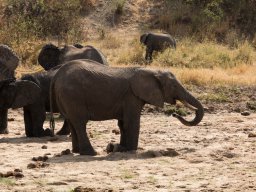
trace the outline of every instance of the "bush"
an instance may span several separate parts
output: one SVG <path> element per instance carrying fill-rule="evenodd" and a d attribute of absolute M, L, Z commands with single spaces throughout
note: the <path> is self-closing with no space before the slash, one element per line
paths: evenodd
<path fill-rule="evenodd" d="M 20 42 L 23 39 L 28 39 L 32 36 L 39 38 L 54 37 L 61 39 L 73 37 L 79 38 L 81 34 L 81 24 L 79 18 L 80 8 L 81 10 L 80 1 L 78 0 L 7 0 L 7 4 L 4 13 L 4 22 L 5 24 L 1 32 L 2 35 L 9 38 L 8 40 Z M 7 35 L 12 33 L 12 36 Z"/>

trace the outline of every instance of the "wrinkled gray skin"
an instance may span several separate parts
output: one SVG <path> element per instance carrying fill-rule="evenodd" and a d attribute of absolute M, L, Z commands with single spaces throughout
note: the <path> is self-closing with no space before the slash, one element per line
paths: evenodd
<path fill-rule="evenodd" d="M 77 59 L 88 59 L 96 61 L 105 65 L 108 65 L 104 55 L 99 50 L 92 46 L 86 45 L 88 46 L 83 46 L 79 44 L 69 45 L 64 46 L 63 48 L 59 48 L 56 46 L 52 44 L 46 44 L 42 49 L 39 54 L 38 59 L 39 64 L 43 67 L 46 71 L 58 65 L 60 65 L 66 62 Z"/>
<path fill-rule="evenodd" d="M 200 102 L 187 91 L 179 82 L 171 72 L 153 71 L 141 68 L 119 68 L 107 67 L 88 60 L 76 60 L 68 63 L 60 68 L 53 78 L 50 89 L 51 108 L 58 108 L 67 121 L 71 129 L 72 143 L 73 152 L 79 153 L 82 155 L 97 155 L 91 144 L 87 135 L 85 128 L 86 123 L 90 120 L 97 121 L 113 119 L 117 119 L 121 134 L 120 143 L 118 150 L 123 151 L 136 150 L 138 146 L 139 133 L 140 127 L 140 117 L 143 106 L 147 103 L 163 108 L 164 102 L 175 104 L 177 100 L 190 105 L 194 107 L 196 111 L 195 117 L 192 121 L 188 121 L 179 115 L 175 115 L 182 123 L 188 126 L 195 126 L 202 120 L 204 113 L 203 107 Z M 53 121 L 53 115 L 50 120 Z"/>
<path fill-rule="evenodd" d="M 50 112 L 50 105 L 49 94 L 50 84 L 51 80 L 60 67 L 62 63 L 58 63 L 60 64 L 46 71 L 36 73 L 24 75 L 21 79 L 31 81 L 38 85 L 41 89 L 40 96 L 33 104 L 29 105 L 23 107 L 24 112 L 25 132 L 28 137 L 39 137 L 52 135 L 49 129 L 43 129 L 43 125 L 46 118 L 46 112 Z M 103 62 L 100 64 L 107 64 L 104 56 L 98 50 L 91 46 L 83 46 L 77 44 L 73 46 L 66 46 L 65 51 L 67 57 L 72 55 L 72 58 L 76 58 L 75 53 L 79 53 L 78 57 L 82 57 L 85 59 L 89 58 L 89 59 Z M 70 130 L 65 120 L 62 129 L 56 134 L 61 135 L 66 135 L 70 133 Z M 81 55 L 77 49 L 78 45 L 85 54 Z M 56 109 L 54 109 L 54 112 L 60 112 Z M 67 50 L 71 50 L 70 54 Z"/>
<path fill-rule="evenodd" d="M 151 61 L 152 61 L 152 57 L 153 51 L 162 51 L 169 47 L 172 48 L 176 49 L 176 42 L 174 38 L 170 35 L 165 33 L 146 33 L 140 36 L 140 42 L 146 46 L 146 52 L 145 59 Z"/>
<path fill-rule="evenodd" d="M 28 81 L 16 80 L 14 76 L 14 72 L 17 67 L 19 63 L 19 59 L 17 55 L 16 55 L 11 48 L 5 45 L 0 45 L 0 134 L 6 134 L 9 132 L 7 127 L 8 125 L 7 116 L 9 108 L 17 108 L 22 107 L 31 103 L 36 99 L 37 99 L 39 95 L 40 89 L 37 85 L 33 83 Z"/>

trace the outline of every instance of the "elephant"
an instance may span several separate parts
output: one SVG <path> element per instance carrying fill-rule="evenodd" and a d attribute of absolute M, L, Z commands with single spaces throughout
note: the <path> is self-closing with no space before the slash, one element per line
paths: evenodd
<path fill-rule="evenodd" d="M 7 80 L 2 80 L 0 83 L 0 116 L 0 134 L 5 134 L 9 133 L 7 126 L 7 117 L 8 109 L 11 108 L 15 109 L 18 108 L 22 107 L 26 105 L 29 105 L 39 98 L 40 94 L 40 90 L 39 86 L 34 83 L 33 82 L 24 80 L 6 79 Z"/>
<path fill-rule="evenodd" d="M 40 99 L 39 97 L 33 104 L 31 104 L 23 107 L 24 115 L 25 128 L 25 132 L 28 137 L 39 137 L 52 135 L 49 129 L 43 129 L 43 125 L 46 118 L 46 112 L 50 112 L 50 102 L 49 97 L 50 83 L 53 77 L 62 65 L 60 64 L 52 68 L 47 71 L 37 72 L 38 73 L 24 75 L 21 79 L 31 81 L 38 85 L 41 89 Z M 98 50 L 93 47 L 88 45 L 83 47 L 84 53 L 91 53 L 83 55 L 84 59 L 89 59 L 103 62 L 99 64 L 105 65 L 107 64 L 106 59 Z M 56 133 L 59 135 L 66 135 L 70 133 L 70 130 L 67 125 L 69 124 L 64 120 L 63 126 L 59 132 Z M 73 55 L 74 57 L 74 51 L 73 53 L 74 46 L 65 46 L 72 51 L 70 54 L 66 51 L 66 55 Z M 57 109 L 53 112 L 59 112 Z"/>
<path fill-rule="evenodd" d="M 145 33 L 140 36 L 140 42 L 146 46 L 146 52 L 145 59 L 151 61 L 152 61 L 152 57 L 153 51 L 162 51 L 169 47 L 176 49 L 176 42 L 174 38 L 169 34 L 165 33 Z"/>
<path fill-rule="evenodd" d="M 16 81 L 14 73 L 15 73 L 15 70 L 19 64 L 19 58 L 13 50 L 9 46 L 1 44 L 0 47 L 0 134 L 8 134 L 8 123 L 7 118 L 8 108 L 18 108 L 23 106 L 29 104 L 35 100 L 33 99 L 37 99 L 40 88 L 35 84 L 31 82 L 19 80 Z"/>
<path fill-rule="evenodd" d="M 44 46 L 41 50 L 38 57 L 38 62 L 46 71 L 58 65 L 65 63 L 65 62 L 77 59 L 89 59 L 94 60 L 105 65 L 108 65 L 107 61 L 105 57 L 101 51 L 90 45 L 84 46 L 80 44 L 69 45 L 65 45 L 62 49 L 50 43 Z"/>
<path fill-rule="evenodd" d="M 108 67 L 101 65 L 94 61 L 86 60 L 75 60 L 67 63 L 59 69 L 52 80 L 50 90 L 50 97 L 51 109 L 57 108 L 67 121 L 68 125 L 71 129 L 72 145 L 72 149 L 74 153 L 79 153 L 82 155 L 97 155 L 96 151 L 93 148 L 86 133 L 86 124 L 89 120 L 98 121 L 113 119 L 117 119 L 120 132 L 120 142 L 118 150 L 125 151 L 136 150 L 138 146 L 139 133 L 140 127 L 140 117 L 142 109 L 145 104 L 151 104 L 162 108 L 165 102 L 175 105 L 177 100 L 181 101 L 194 109 L 196 114 L 193 120 L 189 121 L 176 114 L 174 116 L 183 124 L 189 126 L 195 126 L 201 121 L 204 115 L 204 109 L 201 103 L 185 89 L 171 72 L 159 71 L 154 71 L 147 69 L 136 67 L 122 68 L 112 67 Z M 51 112 L 51 131 L 54 131 L 54 119 Z"/>

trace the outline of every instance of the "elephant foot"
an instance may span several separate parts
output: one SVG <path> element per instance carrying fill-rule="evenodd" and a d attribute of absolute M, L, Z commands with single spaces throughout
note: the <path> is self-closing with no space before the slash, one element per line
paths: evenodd
<path fill-rule="evenodd" d="M 70 130 L 68 130 L 63 128 L 57 132 L 56 135 L 69 135 L 70 134 Z"/>
<path fill-rule="evenodd" d="M 126 148 L 119 144 L 109 143 L 106 148 L 107 153 L 116 152 L 125 152 L 128 150 Z"/>
<path fill-rule="evenodd" d="M 93 150 L 80 150 L 79 153 L 80 155 L 84 155 L 95 156 L 97 155 L 97 152 L 96 151 L 92 149 Z"/>
<path fill-rule="evenodd" d="M 52 133 L 52 131 L 48 128 L 46 128 L 43 132 L 43 136 L 53 136 Z"/>
<path fill-rule="evenodd" d="M 0 134 L 8 134 L 9 132 L 9 130 L 7 129 L 3 129 L 5 130 L 0 130 Z"/>

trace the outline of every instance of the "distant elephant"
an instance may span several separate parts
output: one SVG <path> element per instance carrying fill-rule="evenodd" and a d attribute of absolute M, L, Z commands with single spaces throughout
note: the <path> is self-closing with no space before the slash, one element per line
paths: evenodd
<path fill-rule="evenodd" d="M 164 103 L 176 104 L 176 99 L 192 107 L 196 110 L 196 116 L 191 122 L 176 114 L 175 117 L 179 119 L 184 125 L 191 126 L 197 125 L 202 119 L 204 115 L 204 109 L 200 102 L 185 89 L 171 72 L 153 71 L 141 68 L 130 67 L 128 68 L 117 68 L 100 65 L 93 61 L 87 60 L 74 60 L 61 67 L 52 79 L 50 90 L 51 108 L 58 108 L 67 121 L 71 130 L 72 142 L 72 148 L 73 152 L 83 155 L 97 155 L 93 148 L 86 133 L 86 125 L 89 120 L 97 121 L 113 119 L 117 119 L 121 134 L 120 141 L 120 151 L 136 150 L 138 146 L 138 141 L 139 135 L 141 110 L 146 103 L 154 105 L 159 107 L 163 107 Z M 51 124 L 54 125 L 54 120 L 51 112 Z"/>
<path fill-rule="evenodd" d="M 169 47 L 176 49 L 176 42 L 174 38 L 170 35 L 166 33 L 146 33 L 140 36 L 140 42 L 146 46 L 146 52 L 145 59 L 148 60 L 152 60 L 152 57 L 153 51 L 162 51 Z"/>
<path fill-rule="evenodd" d="M 14 108 L 19 108 L 32 103 L 37 99 L 39 98 L 40 94 L 40 88 L 34 83 L 30 81 L 20 80 L 15 81 L 15 79 L 6 79 L 8 80 L 4 80 L 0 81 L 0 130 L 0 134 L 6 134 L 8 133 L 7 122 L 7 117 L 8 109 L 11 108 L 16 109 Z"/>
<path fill-rule="evenodd" d="M 82 44 L 67 45 L 62 48 L 58 48 L 58 47 L 50 43 L 45 45 L 40 52 L 38 57 L 38 61 L 39 63 L 46 71 L 58 65 L 65 63 L 65 62 L 77 59 L 89 59 L 94 60 L 105 65 L 108 65 L 107 61 L 105 57 L 102 52 L 94 47 L 89 45 L 85 46 L 81 45 Z"/>

